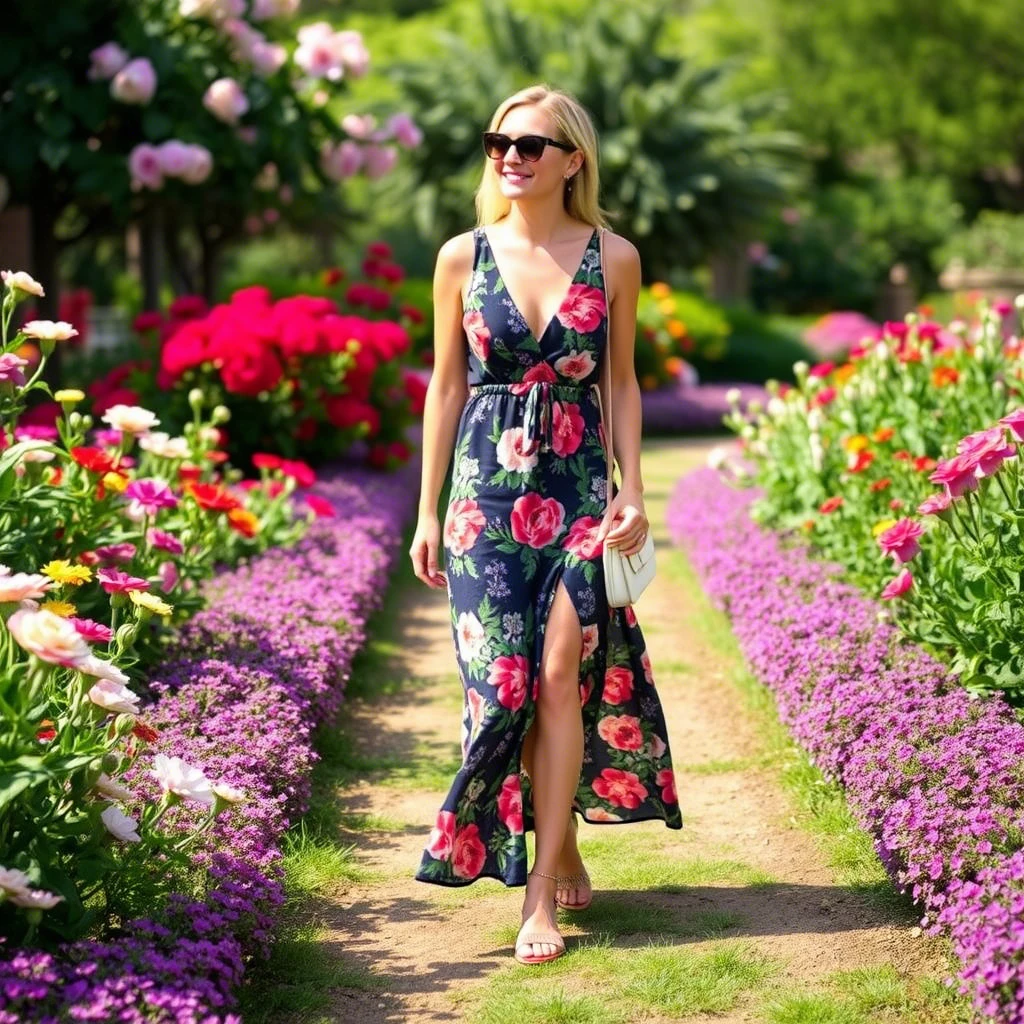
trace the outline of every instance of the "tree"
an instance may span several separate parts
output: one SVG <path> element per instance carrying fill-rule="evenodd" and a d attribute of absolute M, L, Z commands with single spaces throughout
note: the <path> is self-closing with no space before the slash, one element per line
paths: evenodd
<path fill-rule="evenodd" d="M 433 241 L 466 228 L 471 220 L 471 196 L 482 167 L 479 135 L 501 98 L 527 84 L 546 80 L 576 95 L 592 114 L 601 139 L 603 200 L 620 228 L 636 242 L 648 273 L 659 277 L 675 267 L 698 264 L 710 254 L 752 234 L 767 212 L 784 198 L 802 154 L 799 139 L 791 132 L 757 130 L 752 126 L 764 114 L 767 98 L 738 101 L 724 97 L 725 66 L 699 68 L 686 59 L 658 52 L 671 15 L 664 2 L 628 6 L 599 0 L 583 22 L 549 30 L 502 0 L 484 0 L 485 44 L 468 44 L 455 35 L 445 36 L 443 57 L 397 65 L 390 69 L 425 136 L 412 159 L 413 209 L 418 229 Z"/>

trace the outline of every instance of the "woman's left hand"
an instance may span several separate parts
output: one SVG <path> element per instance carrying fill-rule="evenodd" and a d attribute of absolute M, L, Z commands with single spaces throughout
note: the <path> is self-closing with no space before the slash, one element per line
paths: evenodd
<path fill-rule="evenodd" d="M 645 513 L 643 500 L 639 493 L 621 489 L 613 499 L 601 525 L 598 537 L 610 546 L 620 549 L 623 555 L 631 555 L 639 552 L 645 542 L 650 525 Z"/>

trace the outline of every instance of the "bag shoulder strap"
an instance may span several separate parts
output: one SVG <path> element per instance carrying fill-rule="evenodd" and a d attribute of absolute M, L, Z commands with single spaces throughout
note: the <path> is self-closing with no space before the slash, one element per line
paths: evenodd
<path fill-rule="evenodd" d="M 603 414 L 605 438 L 607 449 L 606 510 L 612 500 L 614 457 L 612 417 L 611 356 L 612 352 L 611 313 L 605 269 L 604 244 L 606 229 L 602 227 L 599 231 L 600 266 L 605 304 L 606 328 L 605 354 L 603 359 L 601 376 L 604 381 L 606 415 Z"/>

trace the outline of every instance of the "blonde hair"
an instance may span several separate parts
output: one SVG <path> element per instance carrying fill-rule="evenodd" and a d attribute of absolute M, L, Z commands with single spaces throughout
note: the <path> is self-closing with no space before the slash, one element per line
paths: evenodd
<path fill-rule="evenodd" d="M 583 152 L 584 162 L 571 180 L 571 190 L 567 186 L 564 201 L 566 211 L 574 218 L 596 227 L 608 227 L 607 218 L 599 203 L 598 139 L 593 123 L 587 110 L 572 96 L 544 85 L 534 85 L 521 90 L 504 100 L 494 112 L 487 130 L 496 131 L 507 113 L 515 107 L 535 105 L 543 108 L 551 117 L 556 127 L 556 136 Z M 477 226 L 486 226 L 505 218 L 511 207 L 511 201 L 501 194 L 498 178 L 491 160 L 486 159 L 480 184 L 475 194 Z"/>

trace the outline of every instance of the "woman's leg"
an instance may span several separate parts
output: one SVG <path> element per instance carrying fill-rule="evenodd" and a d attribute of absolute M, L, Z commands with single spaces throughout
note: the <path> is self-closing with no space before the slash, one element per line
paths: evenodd
<path fill-rule="evenodd" d="M 578 617 L 564 584 L 559 581 L 548 617 L 541 660 L 532 755 L 531 776 L 536 844 L 534 869 L 555 876 L 569 823 L 571 804 L 577 788 L 582 767 L 583 743 L 582 713 L 579 696 L 579 673 L 582 650 L 582 634 Z M 555 929 L 555 880 L 541 875 L 530 875 L 523 910 L 524 929 Z M 524 954 L 538 956 L 554 953 L 553 945 L 533 943 L 523 947 Z"/>

